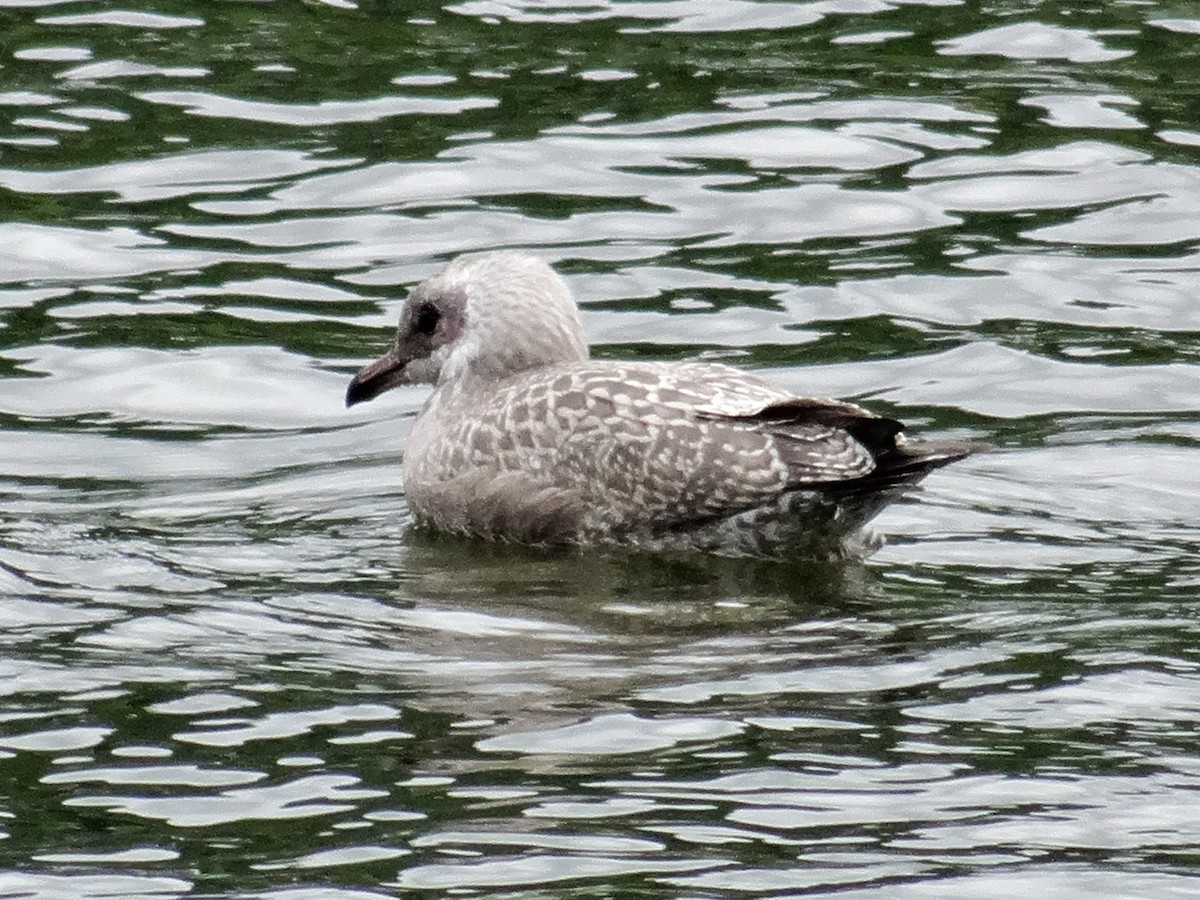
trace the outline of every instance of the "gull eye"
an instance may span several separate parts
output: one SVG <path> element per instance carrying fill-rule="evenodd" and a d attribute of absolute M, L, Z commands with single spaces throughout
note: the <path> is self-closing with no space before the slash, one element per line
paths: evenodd
<path fill-rule="evenodd" d="M 432 303 L 422 303 L 417 309 L 412 319 L 412 332 L 430 337 L 435 331 L 441 318 L 441 311 Z"/>

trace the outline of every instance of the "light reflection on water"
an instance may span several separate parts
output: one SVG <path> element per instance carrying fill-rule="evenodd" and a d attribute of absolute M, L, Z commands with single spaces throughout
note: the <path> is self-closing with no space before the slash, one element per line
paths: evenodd
<path fill-rule="evenodd" d="M 0 0 L 8 78 L 0 98 L 0 630 L 0 894 L 42 897 L 384 897 L 403 891 L 634 891 L 713 896 L 1188 896 L 1196 842 L 1196 551 L 1197 163 L 1190 42 L 1200 23 L 1152 6 L 999 15 L 940 3 L 458 4 L 397 12 L 377 4 L 229 5 L 218 13 L 163 1 L 132 8 Z M 530 247 L 568 274 L 597 352 L 614 358 L 717 358 L 752 366 L 797 393 L 855 397 L 925 433 L 982 436 L 1002 449 L 940 472 L 878 521 L 890 544 L 865 566 L 607 556 L 483 546 L 414 532 L 397 479 L 405 432 L 424 392 L 405 388 L 366 409 L 340 409 L 347 374 L 384 345 L 404 288 L 461 251 L 504 246 Z"/>

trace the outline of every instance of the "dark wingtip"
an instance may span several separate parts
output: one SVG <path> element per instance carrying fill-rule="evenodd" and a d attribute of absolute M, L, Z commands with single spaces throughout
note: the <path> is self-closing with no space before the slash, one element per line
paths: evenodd
<path fill-rule="evenodd" d="M 879 468 L 867 478 L 873 477 L 888 481 L 918 481 L 931 471 L 964 459 L 975 454 L 993 449 L 990 444 L 977 441 L 915 441 L 899 445 L 894 452 L 879 458 Z"/>
<path fill-rule="evenodd" d="M 905 445 L 905 449 L 927 461 L 934 467 L 955 462 L 975 454 L 990 451 L 994 449 L 993 445 L 980 441 L 965 440 L 967 441 L 918 441 Z"/>
<path fill-rule="evenodd" d="M 844 497 L 881 493 L 917 483 L 932 471 L 978 453 L 993 449 L 991 445 L 977 441 L 914 441 L 900 444 L 888 452 L 876 457 L 877 468 L 863 477 L 821 484 L 820 488 L 828 494 Z"/>

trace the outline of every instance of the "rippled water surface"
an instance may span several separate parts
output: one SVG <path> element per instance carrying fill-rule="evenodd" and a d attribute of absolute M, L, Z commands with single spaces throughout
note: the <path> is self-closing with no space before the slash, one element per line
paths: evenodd
<path fill-rule="evenodd" d="M 1200 18 L 1191 3 L 913 0 L 359 3 L 0 0 L 0 897 L 50 898 L 500 896 L 1061 898 L 1197 896 L 1200 588 Z M 424 392 L 412 387 L 347 412 L 341 402 L 348 375 L 383 348 L 406 288 L 464 250 L 527 247 L 561 268 L 583 303 L 587 337 L 605 358 L 721 359 L 752 367 L 797 393 L 853 397 L 927 435 L 988 440 L 999 449 L 942 471 L 877 521 L 889 545 L 863 566 L 544 553 L 440 539 L 412 531 L 398 473 L 405 434 Z"/>

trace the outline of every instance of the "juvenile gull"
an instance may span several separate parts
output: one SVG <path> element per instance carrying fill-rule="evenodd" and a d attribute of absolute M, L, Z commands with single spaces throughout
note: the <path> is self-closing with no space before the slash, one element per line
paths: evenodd
<path fill-rule="evenodd" d="M 345 395 L 349 407 L 403 383 L 436 385 L 412 427 L 402 467 L 409 504 L 418 520 L 447 531 L 521 542 L 555 544 L 625 544 L 654 549 L 703 549 L 732 555 L 797 553 L 833 557 L 868 551 L 858 531 L 904 486 L 974 450 L 963 443 L 905 443 L 900 423 L 846 402 L 792 396 L 739 369 L 712 363 L 619 362 L 589 359 L 575 302 L 563 280 L 545 262 L 519 252 L 465 255 L 411 291 L 401 312 L 397 334 L 389 352 L 354 376 Z"/>

